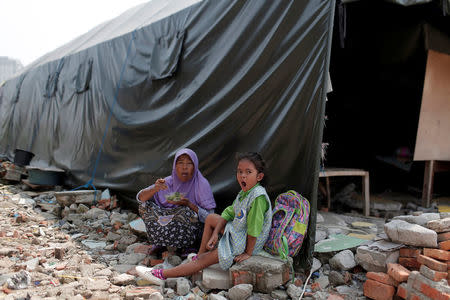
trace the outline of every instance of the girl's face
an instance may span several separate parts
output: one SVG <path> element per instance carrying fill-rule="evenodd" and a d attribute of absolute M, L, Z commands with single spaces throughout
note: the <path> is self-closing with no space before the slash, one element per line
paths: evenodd
<path fill-rule="evenodd" d="M 254 187 L 257 183 L 263 179 L 264 175 L 264 173 L 258 173 L 258 172 L 255 166 L 250 160 L 244 159 L 239 161 L 237 169 L 237 180 L 242 190 L 245 192 L 249 190 Z"/>
<path fill-rule="evenodd" d="M 191 159 L 187 154 L 182 154 L 184 155 L 179 156 L 176 162 L 176 163 L 175 167 L 177 176 L 182 182 L 186 182 L 192 179 L 194 172 L 194 164 Z"/>

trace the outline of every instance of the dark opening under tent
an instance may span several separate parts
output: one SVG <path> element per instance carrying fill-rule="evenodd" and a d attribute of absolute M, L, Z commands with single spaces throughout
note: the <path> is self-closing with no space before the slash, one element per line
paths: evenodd
<path fill-rule="evenodd" d="M 231 203 L 239 189 L 235 179 L 235 153 L 245 151 L 259 151 L 269 165 L 269 192 L 273 201 L 278 193 L 294 188 L 311 201 L 310 230 L 302 251 L 295 261 L 297 266 L 311 261 L 315 228 L 316 198 L 328 71 L 335 1 L 324 0 L 306 1 L 232 1 L 154 0 L 131 9 L 35 61 L 15 77 L 5 82 L 0 90 L 0 154 L 12 160 L 16 148 L 35 153 L 31 165 L 38 167 L 56 167 L 66 171 L 66 184 L 75 187 L 91 181 L 96 187 L 109 188 L 133 197 L 138 190 L 169 174 L 175 151 L 188 146 L 198 154 L 201 171 L 210 182 L 220 210 Z"/>

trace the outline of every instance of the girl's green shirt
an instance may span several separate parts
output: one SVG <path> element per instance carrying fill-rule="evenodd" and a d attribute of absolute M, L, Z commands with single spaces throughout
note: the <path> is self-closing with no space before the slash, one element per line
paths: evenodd
<path fill-rule="evenodd" d="M 247 234 L 251 236 L 256 237 L 261 233 L 264 221 L 264 216 L 269 207 L 268 201 L 264 195 L 261 195 L 254 199 L 252 203 L 249 211 L 247 217 Z M 228 221 L 232 221 L 235 217 L 234 208 L 234 201 L 233 204 L 229 206 L 223 211 L 221 215 L 224 219 Z M 256 185 L 246 192 L 241 190 L 239 193 L 238 201 L 242 201 L 250 192 L 250 191 L 260 184 L 258 182 Z"/>

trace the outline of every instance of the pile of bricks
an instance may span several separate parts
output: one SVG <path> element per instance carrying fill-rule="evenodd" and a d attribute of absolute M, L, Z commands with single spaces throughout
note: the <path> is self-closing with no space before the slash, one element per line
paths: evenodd
<path fill-rule="evenodd" d="M 390 299 L 395 299 L 427 300 L 429 299 L 450 300 L 450 287 L 448 283 L 450 279 L 450 232 L 438 234 L 439 249 L 427 248 L 415 248 L 407 247 L 400 249 L 398 263 L 387 263 L 387 273 L 377 272 L 368 272 L 366 275 L 367 279 L 363 287 L 365 296 L 371 299 L 381 300 Z"/>

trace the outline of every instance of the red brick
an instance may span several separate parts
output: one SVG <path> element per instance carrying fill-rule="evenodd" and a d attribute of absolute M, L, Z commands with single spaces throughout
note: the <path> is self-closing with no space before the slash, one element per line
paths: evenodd
<path fill-rule="evenodd" d="M 385 273 L 379 272 L 367 272 L 366 275 L 367 279 L 371 279 L 385 284 L 393 286 L 397 286 L 398 284 L 399 283 L 392 278 L 392 277 Z"/>
<path fill-rule="evenodd" d="M 417 260 L 417 258 L 409 257 L 399 257 L 399 264 L 405 267 L 406 268 L 414 270 L 419 270 L 419 269 L 421 265 Z"/>
<path fill-rule="evenodd" d="M 409 290 L 410 293 L 415 289 L 426 296 L 432 299 L 439 300 L 450 300 L 450 294 L 445 293 L 445 292 L 438 290 L 445 285 L 440 284 L 442 283 L 435 282 L 427 278 L 418 272 L 415 272 L 410 276 L 410 280 L 408 280 L 408 288 L 410 285 L 413 289 Z"/>
<path fill-rule="evenodd" d="M 446 241 L 440 242 L 439 244 L 439 248 L 442 250 L 450 250 L 450 240 L 448 240 Z"/>
<path fill-rule="evenodd" d="M 436 300 L 449 300 L 450 298 L 450 294 L 447 294 L 436 289 L 424 283 L 421 283 L 420 290 L 424 295 Z"/>
<path fill-rule="evenodd" d="M 303 287 L 303 283 L 302 279 L 298 278 L 296 278 L 294 282 L 294 285 L 298 287 Z"/>
<path fill-rule="evenodd" d="M 447 263 L 443 263 L 439 261 L 429 257 L 423 255 L 419 255 L 418 260 L 419 263 L 424 264 L 428 267 L 434 270 L 443 272 L 447 271 Z"/>
<path fill-rule="evenodd" d="M 311 289 L 313 292 L 320 291 L 321 289 L 321 287 L 319 283 L 317 282 L 315 282 L 311 284 Z"/>
<path fill-rule="evenodd" d="M 421 249 L 413 248 L 405 248 L 407 247 L 399 249 L 399 253 L 400 257 L 419 257 L 417 256 L 421 254 Z"/>
<path fill-rule="evenodd" d="M 450 260 L 450 252 L 449 252 L 445 250 L 434 249 L 428 248 L 424 248 L 424 255 L 426 256 L 445 261 Z"/>
<path fill-rule="evenodd" d="M 65 254 L 65 249 L 63 248 L 55 248 L 54 253 L 55 258 L 58 259 L 63 259 Z"/>
<path fill-rule="evenodd" d="M 369 298 L 373 299 L 382 300 L 388 300 L 393 298 L 395 292 L 395 288 L 392 286 L 388 285 L 369 279 L 364 283 L 363 287 L 364 295 Z"/>
<path fill-rule="evenodd" d="M 450 240 L 450 232 L 446 232 L 444 233 L 438 233 L 437 238 L 438 242 L 440 242 Z"/>
<path fill-rule="evenodd" d="M 404 299 L 408 298 L 407 297 L 407 287 L 406 283 L 403 283 L 398 286 L 396 295 L 401 298 Z"/>
<path fill-rule="evenodd" d="M 441 272 L 433 270 L 429 268 L 425 265 L 422 265 L 420 269 L 420 273 L 424 276 L 434 281 L 439 281 L 447 278 L 448 274 L 447 272 Z"/>
<path fill-rule="evenodd" d="M 253 284 L 253 278 L 252 274 L 249 273 L 251 272 L 245 271 L 232 271 L 232 280 L 233 286 L 240 284 Z"/>
<path fill-rule="evenodd" d="M 408 294 L 410 300 L 421 300 L 425 299 L 426 296 L 425 296 L 421 293 L 415 290 L 413 290 L 409 292 L 409 296 Z"/>
<path fill-rule="evenodd" d="M 395 280 L 399 282 L 402 282 L 407 281 L 408 278 L 410 274 L 410 271 L 401 265 L 400 264 L 388 263 L 387 265 L 388 271 L 387 273 Z"/>

